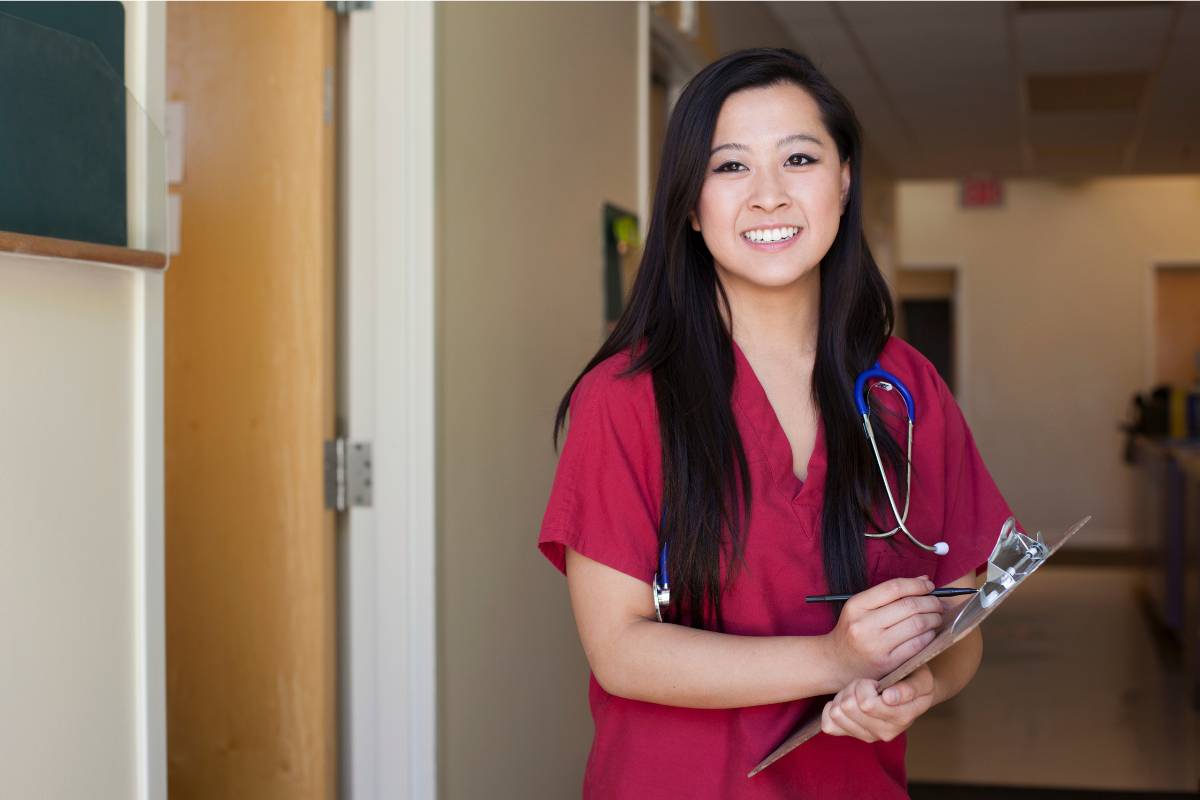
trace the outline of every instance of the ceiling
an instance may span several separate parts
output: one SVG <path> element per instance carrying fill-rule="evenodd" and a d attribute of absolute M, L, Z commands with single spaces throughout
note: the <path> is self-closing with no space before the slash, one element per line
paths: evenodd
<path fill-rule="evenodd" d="M 1120 2 L 768 2 L 795 42 L 852 102 L 869 144 L 900 178 L 940 178 L 976 175 L 1009 176 L 1077 176 L 1200 172 L 1200 3 Z"/>

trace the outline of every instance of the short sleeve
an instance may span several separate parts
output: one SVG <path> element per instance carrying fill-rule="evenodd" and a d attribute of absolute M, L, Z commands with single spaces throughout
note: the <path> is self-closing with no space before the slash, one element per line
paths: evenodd
<path fill-rule="evenodd" d="M 628 360 L 616 356 L 593 367 L 576 385 L 569 404 L 568 426 L 539 534 L 538 547 L 545 557 L 565 575 L 565 547 L 648 583 L 652 581 L 657 564 L 657 530 L 661 493 L 661 454 L 651 378 L 646 374 L 625 378 L 617 376 L 615 362 L 623 364 Z"/>
<path fill-rule="evenodd" d="M 998 538 L 1002 525 L 1012 512 L 984 463 L 960 408 L 942 379 L 934 374 L 941 405 L 944 448 L 944 509 L 943 539 L 951 548 L 945 556 L 939 557 L 935 585 L 943 586 L 973 571 L 977 574 L 987 568 L 987 560 Z"/>

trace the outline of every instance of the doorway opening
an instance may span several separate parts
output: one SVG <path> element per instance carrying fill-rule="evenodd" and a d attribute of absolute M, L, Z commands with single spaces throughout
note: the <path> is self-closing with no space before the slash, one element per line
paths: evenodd
<path fill-rule="evenodd" d="M 1153 345 L 1154 385 L 1168 385 L 1180 388 L 1189 388 L 1200 385 L 1200 264 L 1165 264 L 1155 266 L 1153 272 Z"/>
<path fill-rule="evenodd" d="M 958 268 L 950 267 L 931 268 L 898 268 L 897 273 L 896 293 L 897 301 L 897 335 L 912 345 L 932 362 L 953 394 L 958 394 L 960 346 L 957 334 L 961 310 L 958 306 L 959 288 Z"/>

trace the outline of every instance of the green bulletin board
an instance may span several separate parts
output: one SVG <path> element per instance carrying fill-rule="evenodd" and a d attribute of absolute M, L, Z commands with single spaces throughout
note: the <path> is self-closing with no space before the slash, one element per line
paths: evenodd
<path fill-rule="evenodd" d="M 20 233 L 121 246 L 127 245 L 126 146 L 127 103 L 124 85 L 124 5 L 120 2 L 0 2 L 0 231 Z"/>

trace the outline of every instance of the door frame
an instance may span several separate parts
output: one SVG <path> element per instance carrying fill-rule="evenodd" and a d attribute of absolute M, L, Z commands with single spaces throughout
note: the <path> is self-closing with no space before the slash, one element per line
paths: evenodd
<path fill-rule="evenodd" d="M 164 312 L 164 272 L 134 270 L 133 399 L 133 482 L 134 580 L 133 593 L 136 673 L 134 677 L 137 800 L 167 800 L 165 637 Z M 125 73 L 129 92 L 161 134 L 164 123 L 166 88 L 166 4 L 125 2 Z M 152 189 L 145 179 L 151 152 L 145 141 L 136 141 L 130 152 L 129 206 L 133 231 L 146 232 L 157 215 L 150 204 L 166 198 L 166 185 L 161 198 L 148 196 Z"/>
<path fill-rule="evenodd" d="M 962 268 L 961 263 L 942 263 L 902 263 L 895 266 L 895 279 L 894 300 L 898 311 L 903 299 L 899 291 L 899 273 L 903 271 L 928 271 L 951 272 L 954 276 L 953 308 L 954 364 L 956 379 L 955 401 L 966 418 L 970 419 L 971 380 L 968 372 L 969 358 L 967 288 L 967 271 Z"/>
<path fill-rule="evenodd" d="M 340 69 L 339 204 L 338 396 L 339 436 L 373 443 L 373 506 L 351 509 L 339 523 L 339 605 L 341 789 L 346 800 L 437 797 L 436 566 L 435 245 L 436 235 L 436 7 L 427 0 L 404 3 L 379 3 L 350 12 L 339 32 Z"/>

